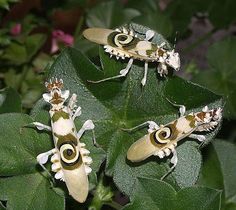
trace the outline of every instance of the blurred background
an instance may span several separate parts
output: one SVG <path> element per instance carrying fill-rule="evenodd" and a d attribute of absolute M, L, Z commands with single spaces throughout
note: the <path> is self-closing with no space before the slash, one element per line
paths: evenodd
<path fill-rule="evenodd" d="M 99 0 L 7 0 L 0 0 L 0 113 L 7 113 L 7 103 L 2 104 L 3 98 L 13 94 L 17 100 L 20 96 L 22 103 L 22 111 L 28 113 L 44 91 L 44 73 L 63 48 L 67 46 L 72 46 L 80 50 L 96 63 L 98 54 L 98 46 L 87 41 L 81 35 L 83 30 L 88 27 L 115 28 L 125 23 L 134 22 L 151 28 L 164 36 L 171 43 L 176 45 L 176 51 L 180 53 L 182 65 L 179 76 L 204 86 L 216 93 L 224 96 L 226 102 L 222 129 L 216 138 L 235 143 L 236 131 L 236 40 L 236 0 L 230 0 L 145 0 L 117 0 L 111 1 Z M 209 152 L 206 147 L 205 154 Z"/>

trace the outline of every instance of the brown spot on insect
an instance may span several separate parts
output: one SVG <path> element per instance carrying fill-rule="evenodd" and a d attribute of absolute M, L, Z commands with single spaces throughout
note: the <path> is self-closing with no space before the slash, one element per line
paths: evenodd
<path fill-rule="evenodd" d="M 59 81 L 57 78 L 53 81 L 53 79 L 48 82 L 45 83 L 45 85 L 48 91 L 50 91 L 54 89 L 55 88 L 62 89 L 63 87 L 63 80 L 60 79 Z"/>
<path fill-rule="evenodd" d="M 196 116 L 203 121 L 206 115 L 206 113 L 204 112 L 199 112 Z"/>
<path fill-rule="evenodd" d="M 158 56 L 162 57 L 164 55 L 165 51 L 163 51 L 163 50 L 159 48 L 157 51 L 158 55 Z"/>
<path fill-rule="evenodd" d="M 196 119 L 195 121 L 195 116 L 190 114 L 186 116 L 185 115 L 185 119 L 189 121 L 189 125 L 192 129 L 193 128 L 196 126 L 195 123 Z"/>

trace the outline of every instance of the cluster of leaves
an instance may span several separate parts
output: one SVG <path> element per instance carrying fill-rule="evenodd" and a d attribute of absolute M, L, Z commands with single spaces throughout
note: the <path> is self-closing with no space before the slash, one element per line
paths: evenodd
<path fill-rule="evenodd" d="M 28 15 L 21 21 L 22 31 L 20 35 L 16 36 L 10 35 L 10 31 L 15 22 L 9 22 L 5 28 L 0 30 L 0 37 L 1 87 L 10 87 L 0 91 L 0 130 L 5 132 L 0 132 L 0 202 L 0 209 L 72 209 L 102 209 L 104 204 L 107 209 L 136 209 L 213 210 L 217 209 L 226 210 L 236 210 L 235 173 L 236 146 L 222 139 L 215 141 L 203 150 L 203 160 L 199 148 L 199 144 L 188 138 L 179 145 L 177 149 L 179 162 L 175 170 L 163 181 L 158 180 L 169 168 L 169 159 L 159 160 L 153 157 L 138 164 L 133 164 L 126 159 L 126 153 L 131 144 L 147 132 L 143 130 L 130 134 L 122 131 L 121 128 L 128 128 L 148 120 L 153 120 L 160 124 L 164 124 L 178 117 L 178 110 L 169 103 L 166 98 L 177 103 L 186 105 L 188 111 L 199 111 L 207 104 L 210 108 L 223 106 L 222 95 L 226 98 L 225 116 L 234 120 L 236 115 L 235 103 L 235 61 L 236 41 L 232 37 L 217 43 L 210 47 L 207 55 L 209 66 L 205 71 L 189 63 L 183 71 L 195 72 L 192 76 L 192 80 L 211 89 L 214 93 L 198 85 L 174 76 L 163 79 L 156 74 L 155 66 L 150 65 L 148 75 L 148 84 L 141 90 L 140 83 L 143 76 L 143 62 L 135 62 L 127 78 L 116 81 L 111 81 L 97 85 L 89 84 L 86 80 L 95 80 L 116 75 L 127 63 L 112 59 L 98 46 L 83 39 L 81 33 L 84 25 L 92 27 L 114 28 L 132 21 L 136 23 L 131 26 L 141 34 L 148 29 L 137 24 L 144 25 L 158 32 L 152 42 L 158 42 L 160 33 L 170 40 L 174 40 L 176 30 L 182 39 L 191 35 L 188 27 L 192 17 L 208 17 L 213 25 L 212 34 L 219 29 L 229 27 L 236 19 L 233 9 L 236 4 L 235 0 L 229 0 L 223 4 L 219 1 L 194 1 L 179 0 L 171 1 L 165 10 L 160 8 L 158 1 L 154 0 L 130 0 L 123 3 L 117 0 L 113 1 L 58 0 L 54 1 L 41 0 L 42 6 L 48 16 Z M 54 185 L 48 176 L 36 163 L 36 157 L 39 153 L 47 151 L 53 147 L 50 133 L 39 132 L 32 128 L 23 127 L 31 122 L 36 121 L 49 125 L 48 105 L 41 100 L 34 106 L 35 102 L 39 99 L 43 91 L 43 78 L 39 73 L 52 60 L 50 56 L 41 51 L 49 34 L 35 31 L 41 26 L 52 27 L 48 17 L 53 14 L 55 8 L 64 9 L 70 9 L 80 7 L 81 16 L 74 34 L 76 49 L 65 49 L 47 69 L 47 78 L 54 77 L 59 77 L 64 80 L 65 88 L 78 95 L 78 103 L 82 108 L 82 116 L 75 121 L 78 129 L 86 119 L 93 119 L 96 125 L 96 136 L 101 148 L 96 148 L 92 145 L 90 133 L 82 137 L 81 141 L 85 142 L 94 161 L 92 165 L 93 173 L 89 176 L 91 193 L 85 204 L 78 204 L 69 197 L 65 185 L 58 182 Z M 113 198 L 118 190 L 130 198 L 130 203 L 123 207 L 114 202 Z M 210 133 L 206 134 L 208 144 L 218 132 L 219 128 Z M 0 7 L 6 8 L 12 0 L 1 0 Z M 28 116 L 22 113 L 22 108 L 33 108 Z M 234 141 L 235 133 L 230 134 L 231 140 Z M 68 201 L 65 208 L 65 197 Z"/>
<path fill-rule="evenodd" d="M 92 166 L 93 172 L 90 177 L 91 191 L 97 184 L 97 173 L 106 154 L 105 170 L 99 172 L 112 177 L 115 184 L 119 190 L 130 197 L 131 202 L 124 209 L 146 209 L 146 205 L 155 209 L 197 209 L 200 205 L 204 209 L 214 209 L 219 208 L 221 195 L 221 191 L 203 186 L 194 186 L 198 179 L 202 162 L 197 142 L 191 141 L 184 142 L 177 148 L 179 162 L 174 172 L 164 182 L 158 180 L 169 168 L 169 160 L 160 161 L 155 158 L 151 158 L 139 164 L 128 162 L 126 158 L 126 153 L 131 144 L 146 132 L 144 130 L 131 134 L 124 132 L 121 128 L 134 126 L 147 120 L 154 120 L 160 124 L 164 124 L 178 117 L 178 110 L 167 101 L 166 97 L 177 103 L 186 105 L 189 111 L 199 111 L 207 104 L 210 108 L 222 106 L 222 98 L 203 88 L 175 76 L 165 79 L 157 78 L 155 67 L 150 67 L 147 84 L 143 90 L 139 82 L 143 75 L 143 64 L 136 62 L 127 78 L 121 81 L 113 81 L 96 85 L 87 83 L 88 78 L 95 80 L 114 74 L 121 69 L 124 64 L 110 58 L 100 49 L 100 56 L 102 71 L 80 52 L 75 49 L 67 49 L 60 54 L 47 73 L 47 78 L 60 76 L 63 80 L 67 89 L 79 96 L 79 104 L 82 108 L 82 116 L 75 122 L 78 127 L 87 119 L 93 119 L 96 126 L 95 132 L 100 148 L 95 148 L 91 142 L 91 137 L 88 133 L 81 139 L 87 144 L 94 162 Z M 64 200 L 63 193 L 57 188 L 50 186 L 49 182 L 36 166 L 35 158 L 38 153 L 48 150 L 52 147 L 50 135 L 38 132 L 31 128 L 21 128 L 34 120 L 49 124 L 48 107 L 41 99 L 33 109 L 30 116 L 23 114 L 1 114 L 1 120 L 8 122 L 1 125 L 5 133 L 0 136 L 3 147 L 1 162 L 1 175 L 13 177 L 0 179 L 0 186 L 3 190 L 0 199 L 7 201 L 7 208 L 22 205 L 22 198 L 27 208 L 38 207 L 42 209 L 53 208 L 64 209 Z M 100 209 L 103 204 L 112 205 L 111 198 L 113 194 L 110 189 L 103 186 L 100 180 L 92 202 L 89 198 L 87 205 Z M 216 134 L 218 129 L 206 135 L 208 143 Z M 52 208 L 48 202 L 42 202 L 42 200 L 54 199 Z M 27 189 L 21 186 L 26 182 L 31 183 Z M 134 25 L 132 27 L 142 30 L 144 26 Z M 19 162 L 18 156 L 22 157 Z M 158 38 L 158 33 L 154 39 Z M 156 200 L 156 196 L 161 199 Z M 17 191 L 19 195 L 15 196 Z"/>
<path fill-rule="evenodd" d="M 14 32 L 11 32 L 12 28 L 17 27 L 17 23 L 13 22 L 9 23 L 6 28 L 0 30 L 1 37 L 0 40 L 0 59 L 1 65 L 0 69 L 3 80 L 1 86 L 11 87 L 15 90 L 21 93 L 22 100 L 22 104 L 24 108 L 31 108 L 33 105 L 39 98 L 43 91 L 42 78 L 39 73 L 45 66 L 45 62 L 48 62 L 50 60 L 49 56 L 43 53 L 37 55 L 39 51 L 45 42 L 47 37 L 45 33 L 31 33 L 38 25 L 39 20 L 43 26 L 43 20 L 41 20 L 32 15 L 28 15 L 18 26 L 19 34 L 11 34 Z"/>

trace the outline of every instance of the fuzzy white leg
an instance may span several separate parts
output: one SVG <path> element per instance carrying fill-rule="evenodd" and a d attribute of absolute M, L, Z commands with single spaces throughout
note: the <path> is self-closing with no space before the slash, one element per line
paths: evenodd
<path fill-rule="evenodd" d="M 75 120 L 75 118 L 81 115 L 81 107 L 79 106 L 76 110 L 72 117 L 73 120 Z"/>
<path fill-rule="evenodd" d="M 145 39 L 143 40 L 147 41 L 153 38 L 155 34 L 154 31 L 150 30 L 146 31 L 145 35 Z"/>
<path fill-rule="evenodd" d="M 148 64 L 149 63 L 145 62 L 144 69 L 144 76 L 141 82 L 142 85 L 144 86 L 146 84 L 147 74 L 148 68 Z"/>
<path fill-rule="evenodd" d="M 124 27 L 122 27 L 122 29 L 123 33 L 128 34 L 128 30 Z"/>
<path fill-rule="evenodd" d="M 180 105 L 179 111 L 180 115 L 180 117 L 184 116 L 184 115 L 186 111 L 186 107 L 184 105 Z"/>
<path fill-rule="evenodd" d="M 222 113 L 223 109 L 222 108 L 218 108 L 214 116 L 213 115 L 213 120 L 217 122 L 219 122 L 220 121 L 222 117 Z"/>
<path fill-rule="evenodd" d="M 148 125 L 149 129 L 148 127 L 148 132 L 151 133 L 154 131 L 159 129 L 161 127 L 158 125 L 153 121 L 147 121 Z"/>
<path fill-rule="evenodd" d="M 206 107 L 203 107 L 202 111 L 204 112 L 208 112 L 209 110 L 208 106 L 204 106 Z"/>
<path fill-rule="evenodd" d="M 88 165 L 92 164 L 92 162 L 93 162 L 91 157 L 87 156 L 83 156 L 83 160 L 85 164 L 86 163 Z"/>
<path fill-rule="evenodd" d="M 72 110 L 75 108 L 77 100 L 77 95 L 74 93 L 73 93 L 68 103 L 68 107 L 71 111 Z"/>
<path fill-rule="evenodd" d="M 89 155 L 90 153 L 90 151 L 84 148 L 81 148 L 80 151 L 82 155 Z"/>
<path fill-rule="evenodd" d="M 94 125 L 92 121 L 93 120 L 87 120 L 83 125 L 81 129 L 78 131 L 77 136 L 79 139 L 80 139 L 83 134 L 86 130 L 93 130 L 95 126 Z"/>
<path fill-rule="evenodd" d="M 83 125 L 82 127 L 77 134 L 77 137 L 80 138 L 81 138 L 81 137 L 86 130 L 92 130 L 93 138 L 93 142 L 94 146 L 99 147 L 99 146 L 96 140 L 95 133 L 94 129 L 95 127 L 92 120 L 87 120 Z"/>
<path fill-rule="evenodd" d="M 82 143 L 79 143 L 81 148 L 83 148 L 87 145 L 86 144 L 81 142 Z"/>
<path fill-rule="evenodd" d="M 88 81 L 88 82 L 93 83 L 98 83 L 114 79 L 124 77 L 127 75 L 132 65 L 133 61 L 133 59 L 131 58 L 128 63 L 125 69 L 123 69 L 120 71 L 120 75 L 115 75 L 117 76 L 110 77 L 100 80 L 95 81 L 89 80 Z"/>
<path fill-rule="evenodd" d="M 44 153 L 39 154 L 37 157 L 37 162 L 41 165 L 45 164 L 48 160 L 49 156 L 56 153 L 56 149 L 55 148 L 53 149 L 48 151 Z"/>
<path fill-rule="evenodd" d="M 54 182 L 53 178 L 52 176 L 45 166 L 42 164 L 45 164 L 48 160 L 49 156 L 53 154 L 56 154 L 56 150 L 57 151 L 55 148 L 51 150 L 44 153 L 39 154 L 36 159 L 37 159 L 37 161 L 44 170 L 52 180 L 53 184 Z"/>
<path fill-rule="evenodd" d="M 176 150 L 174 150 L 172 151 L 173 155 L 170 162 L 174 165 L 169 169 L 167 173 L 162 176 L 161 179 L 162 180 L 172 172 L 176 166 L 178 161 L 177 153 Z"/>
<path fill-rule="evenodd" d="M 190 133 L 189 137 L 195 139 L 196 139 L 201 142 L 202 142 L 207 138 L 203 135 L 191 134 Z"/>
<path fill-rule="evenodd" d="M 157 68 L 158 72 L 160 75 L 160 76 L 164 76 L 168 74 L 168 72 L 166 64 L 165 64 L 161 62 L 161 64 L 160 62 Z"/>
<path fill-rule="evenodd" d="M 54 175 L 55 179 L 59 179 L 63 181 L 64 181 L 64 175 L 62 170 L 60 170 Z"/>
<path fill-rule="evenodd" d="M 85 165 L 85 171 L 87 175 L 91 173 L 92 171 L 92 170 L 89 166 Z"/>
<path fill-rule="evenodd" d="M 165 154 L 162 150 L 157 152 L 153 155 L 156 156 L 157 156 L 161 159 L 165 157 Z"/>
<path fill-rule="evenodd" d="M 59 162 L 60 158 L 58 154 L 56 152 L 53 156 L 52 155 L 50 160 L 52 163 Z"/>
<path fill-rule="evenodd" d="M 51 127 L 46 125 L 39 122 L 34 122 L 29 124 L 30 125 L 31 124 L 35 125 L 35 127 L 39 130 L 44 130 L 51 131 L 52 130 Z"/>
<path fill-rule="evenodd" d="M 149 126 L 148 132 L 149 130 L 152 131 L 150 130 L 155 130 L 159 129 L 159 126 L 153 121 L 147 121 L 143 123 L 129 129 L 121 129 L 128 132 L 131 132 L 137 129 L 139 129 L 147 125 Z"/>
<path fill-rule="evenodd" d="M 58 162 L 54 163 L 51 165 L 51 170 L 54 172 L 58 172 L 61 168 L 61 164 Z"/>
<path fill-rule="evenodd" d="M 171 154 L 171 150 L 169 148 L 165 148 L 164 150 L 165 156 L 169 156 Z"/>
<path fill-rule="evenodd" d="M 120 71 L 120 75 L 125 76 L 126 76 L 130 69 L 133 63 L 133 59 L 131 58 L 128 62 L 128 63 L 125 69 L 123 69 Z"/>

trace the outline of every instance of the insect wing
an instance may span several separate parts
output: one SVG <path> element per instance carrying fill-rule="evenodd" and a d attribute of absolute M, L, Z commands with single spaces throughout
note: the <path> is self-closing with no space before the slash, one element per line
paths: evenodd
<path fill-rule="evenodd" d="M 69 193 L 74 199 L 81 203 L 85 202 L 86 199 L 88 195 L 89 187 L 88 178 L 85 171 L 85 167 L 83 163 L 81 166 L 73 170 L 70 170 L 62 169 L 63 171 L 65 182 L 67 186 Z"/>
<path fill-rule="evenodd" d="M 96 28 L 89 28 L 83 31 L 83 36 L 87 39 L 98 44 L 105 45 L 109 44 L 108 43 L 108 36 L 113 32 L 115 31 L 110 29 Z"/>
<path fill-rule="evenodd" d="M 159 150 L 159 149 L 152 144 L 150 138 L 150 134 L 147 134 L 134 143 L 132 144 L 127 153 L 127 159 L 133 162 L 138 162 L 143 160 L 149 157 L 155 153 L 155 152 Z"/>

